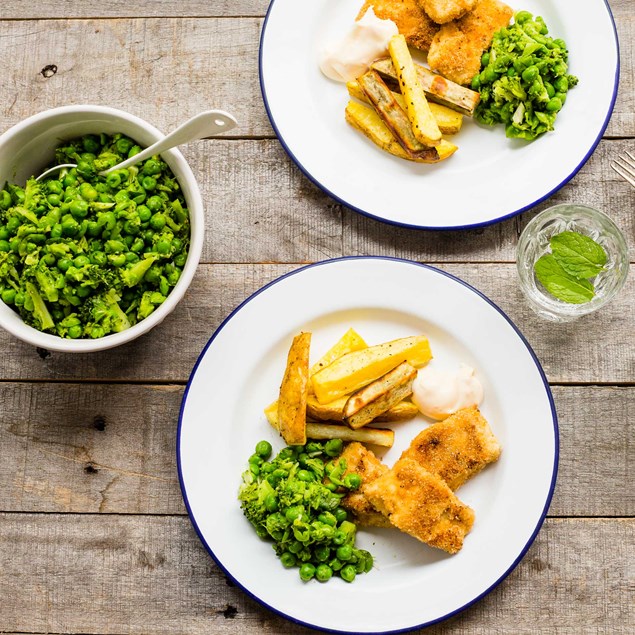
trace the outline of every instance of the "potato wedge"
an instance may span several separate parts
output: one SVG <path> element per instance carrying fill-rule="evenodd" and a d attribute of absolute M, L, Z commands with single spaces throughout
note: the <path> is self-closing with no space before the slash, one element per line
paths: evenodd
<path fill-rule="evenodd" d="M 443 138 L 437 147 L 427 148 L 425 152 L 414 157 L 407 153 L 396 140 L 391 132 L 374 109 L 351 100 L 346 107 L 345 116 L 347 122 L 361 132 L 375 144 L 389 153 L 402 159 L 428 164 L 441 162 L 451 156 L 459 147 Z"/>
<path fill-rule="evenodd" d="M 415 138 L 426 146 L 435 146 L 441 141 L 441 133 L 428 104 L 425 94 L 418 79 L 418 75 L 405 39 L 402 34 L 397 34 L 389 40 L 388 49 L 394 66 L 397 70 L 397 75 L 402 94 L 404 98 L 406 112 L 410 121 Z"/>
<path fill-rule="evenodd" d="M 344 408 L 344 422 L 353 429 L 358 429 L 371 422 L 379 415 L 384 413 L 394 405 L 412 394 L 412 383 L 417 374 L 417 370 L 406 362 L 404 362 L 394 369 L 350 396 Z"/>
<path fill-rule="evenodd" d="M 352 328 L 349 328 L 347 332 L 312 366 L 309 372 L 310 376 L 329 365 L 334 361 L 345 354 L 366 348 L 368 346 L 361 336 Z"/>
<path fill-rule="evenodd" d="M 320 404 L 314 394 L 309 394 L 307 398 L 307 418 L 319 421 L 338 421 L 340 422 L 344 420 L 344 408 L 349 397 L 345 396 L 326 404 Z M 386 422 L 404 421 L 412 418 L 418 414 L 418 409 L 413 402 L 402 401 L 394 405 L 385 412 L 378 415 L 373 421 Z"/>
<path fill-rule="evenodd" d="M 305 332 L 295 336 L 288 354 L 286 370 L 282 382 L 278 402 L 278 418 L 280 434 L 288 445 L 302 445 L 306 443 L 306 406 L 309 384 L 309 356 L 311 333 Z"/>
<path fill-rule="evenodd" d="M 430 102 L 429 106 L 432 113 L 442 134 L 451 135 L 458 133 L 462 127 L 463 115 L 437 103 Z M 349 95 L 365 103 L 369 103 L 365 93 L 361 88 L 356 80 L 352 80 L 346 84 Z M 405 109 L 405 104 L 403 95 L 393 92 L 393 95 L 398 104 Z"/>
<path fill-rule="evenodd" d="M 429 342 L 424 335 L 403 338 L 387 342 L 345 355 L 314 375 L 311 380 L 317 400 L 323 405 L 353 392 L 372 382 L 393 369 L 405 361 L 416 367 L 426 364 L 432 357 Z"/>
<path fill-rule="evenodd" d="M 394 98 L 392 93 L 377 73 L 371 70 L 359 77 L 357 81 L 373 107 L 405 152 L 414 157 L 429 151 L 429 146 L 422 143 L 415 137 L 408 115 L 399 105 Z"/>
<path fill-rule="evenodd" d="M 444 78 L 439 75 L 416 63 L 415 67 L 421 85 L 428 100 L 438 103 L 467 116 L 472 116 L 480 100 L 480 94 Z M 398 82 L 397 73 L 391 59 L 385 58 L 371 63 L 371 68 L 379 73 L 386 81 Z"/>
<path fill-rule="evenodd" d="M 396 422 L 405 421 L 413 418 L 419 414 L 419 410 L 413 402 L 405 400 L 393 405 L 389 410 L 378 416 L 374 419 L 374 422 Z"/>
<path fill-rule="evenodd" d="M 356 441 L 386 447 L 392 447 L 394 440 L 394 431 L 389 429 L 379 428 L 366 428 L 355 430 L 343 425 L 322 423 L 307 423 L 307 437 L 316 440 L 341 439 L 344 441 Z"/>
<path fill-rule="evenodd" d="M 324 422 L 320 423 L 308 421 L 306 423 L 306 430 L 307 438 L 316 440 L 341 439 L 345 441 L 357 441 L 387 447 L 391 447 L 394 442 L 394 431 L 388 429 L 367 427 L 359 430 L 353 430 L 347 426 L 334 422 Z M 276 431 L 279 431 L 278 412 L 270 406 L 265 411 L 266 416 L 269 423 Z"/>

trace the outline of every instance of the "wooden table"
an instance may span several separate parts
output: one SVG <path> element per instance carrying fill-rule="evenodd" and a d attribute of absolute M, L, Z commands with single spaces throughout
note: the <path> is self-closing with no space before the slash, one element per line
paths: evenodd
<path fill-rule="evenodd" d="M 207 233 L 202 262 L 191 288 L 175 312 L 151 336 L 103 354 L 70 356 L 32 348 L 1 331 L 0 335 L 0 633 L 242 633 L 302 633 L 309 632 L 268 612 L 227 581 L 200 544 L 186 515 L 176 476 L 175 437 L 178 411 L 186 380 L 201 349 L 218 324 L 251 292 L 300 264 L 345 255 L 365 254 L 397 256 L 433 264 L 474 284 L 506 311 L 532 344 L 551 382 L 560 419 L 560 476 L 547 521 L 522 563 L 495 591 L 464 613 L 426 633 L 477 634 L 562 633 L 635 633 L 635 351 L 634 336 L 635 274 L 612 305 L 571 325 L 555 326 L 541 321 L 527 308 L 519 292 L 514 262 L 517 237 L 534 211 L 486 229 L 447 233 L 404 230 L 370 220 L 343 208 L 311 184 L 288 159 L 269 126 L 258 87 L 258 42 L 267 0 L 83 0 L 3 0 L 0 9 L 0 131 L 41 110 L 70 103 L 105 104 L 131 111 L 166 131 L 200 110 L 216 106 L 232 111 L 241 123 L 237 136 L 192 144 L 183 150 L 199 180 L 206 203 Z M 610 158 L 635 144 L 635 13 L 632 0 L 610 0 L 621 40 L 622 70 L 620 94 L 606 136 L 582 171 L 545 205 L 572 200 L 607 210 L 626 234 L 632 249 L 635 242 L 635 192 L 609 169 Z"/>

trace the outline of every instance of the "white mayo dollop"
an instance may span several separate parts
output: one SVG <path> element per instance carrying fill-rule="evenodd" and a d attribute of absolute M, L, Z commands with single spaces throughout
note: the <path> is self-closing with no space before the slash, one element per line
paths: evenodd
<path fill-rule="evenodd" d="M 460 364 L 459 368 L 453 371 L 439 370 L 429 366 L 420 369 L 413 383 L 413 393 L 412 400 L 424 415 L 434 419 L 441 420 L 463 408 L 480 404 L 483 398 L 483 389 L 481 383 L 474 375 L 474 369 L 465 364 Z"/>
<path fill-rule="evenodd" d="M 372 62 L 381 57 L 386 55 L 388 44 L 392 36 L 399 34 L 396 24 L 390 20 L 384 20 L 377 18 L 371 6 L 362 17 L 354 25 L 351 30 L 342 41 L 328 45 L 323 51 L 320 57 L 319 64 L 321 71 L 328 77 L 336 81 L 347 82 L 358 77 L 368 70 Z"/>

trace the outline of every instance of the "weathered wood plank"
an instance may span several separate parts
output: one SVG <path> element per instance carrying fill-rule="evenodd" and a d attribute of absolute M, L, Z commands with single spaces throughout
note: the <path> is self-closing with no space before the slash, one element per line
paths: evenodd
<path fill-rule="evenodd" d="M 161 129 L 167 130 L 199 111 L 216 105 L 230 111 L 239 119 L 240 127 L 233 135 L 273 136 L 261 99 L 258 78 L 258 45 L 263 18 L 166 18 L 137 19 L 39 20 L 6 20 L 0 22 L 0 38 L 6 63 L 4 69 L 4 85 L 11 95 L 0 109 L 0 131 L 42 109 L 72 103 L 96 103 L 122 108 L 149 120 Z M 618 5 L 618 25 L 621 38 L 621 87 L 613 119 L 606 133 L 612 136 L 635 136 L 635 100 L 633 86 L 635 51 L 633 45 L 635 22 L 628 0 L 622 0 Z M 56 65 L 57 73 L 46 78 L 42 71 L 47 65 Z"/>
<path fill-rule="evenodd" d="M 18 512 L 59 512 L 140 514 L 185 514 L 176 475 L 176 427 L 183 386 L 43 384 L 0 383 L 0 445 L 3 459 L 0 463 L 0 510 Z M 635 455 L 632 438 L 625 423 L 635 418 L 635 388 L 573 387 L 555 387 L 554 394 L 560 422 L 561 451 L 558 484 L 550 512 L 550 516 L 635 516 L 635 497 L 631 488 L 624 488 L 635 476 Z"/>
<path fill-rule="evenodd" d="M 48 108 L 75 103 L 90 103 L 121 108 L 149 121 L 166 132 L 200 111 L 215 107 L 231 111 L 240 123 L 236 135 L 273 135 L 262 104 L 258 80 L 258 46 L 262 19 L 162 19 L 0 21 L 0 39 L 5 69 L 3 80 L 5 98 L 0 109 L 0 131 L 25 117 Z M 54 64 L 58 70 L 52 75 L 43 69 Z"/>
<path fill-rule="evenodd" d="M 187 147 L 184 152 L 199 180 L 206 205 L 206 237 L 203 255 L 203 262 L 306 262 L 347 255 L 378 255 L 400 257 L 427 262 L 469 261 L 474 262 L 514 261 L 519 233 L 534 215 L 534 211 L 487 228 L 466 231 L 430 232 L 400 228 L 370 219 L 341 206 L 309 181 L 292 162 L 276 140 L 199 142 Z M 635 235 L 632 188 L 610 168 L 610 161 L 633 146 L 630 141 L 602 141 L 590 160 L 570 183 L 535 210 L 541 210 L 559 203 L 581 203 L 606 211 L 629 237 Z M 631 242 L 631 260 L 635 260 L 635 245 Z"/>
<path fill-rule="evenodd" d="M 237 588 L 229 585 L 200 544 L 186 517 L 99 516 L 50 515 L 4 514 L 0 516 L 0 595 L 3 599 L 2 624 L 3 632 L 102 633 L 219 633 L 226 634 L 277 633 L 302 634 L 310 631 L 287 622 L 262 608 Z M 474 634 L 563 633 L 581 635 L 595 633 L 630 634 L 635 626 L 632 567 L 635 550 L 635 520 L 548 520 L 523 562 L 495 591 L 449 623 L 426 630 L 426 634 Z"/>
<path fill-rule="evenodd" d="M 28 2 L 24 0 L 5 0 L 2 11 L 1 17 L 5 19 L 74 18 L 161 17 L 224 17 L 247 16 L 264 16 L 269 4 L 269 0 L 181 0 L 175 3 L 171 0 L 109 0 L 105 2 L 98 0 L 83 0 L 79 2 L 72 0 L 43 0 L 39 2 Z"/>
<path fill-rule="evenodd" d="M 173 314 L 149 334 L 122 347 L 89 355 L 72 355 L 39 351 L 17 340 L 4 331 L 0 333 L 0 378 L 7 380 L 139 380 L 147 383 L 185 381 L 205 343 L 226 316 L 249 295 L 276 277 L 294 269 L 298 265 L 201 265 L 187 294 Z M 632 275 L 616 299 L 597 313 L 568 324 L 554 325 L 538 318 L 527 306 L 518 286 L 516 269 L 514 264 L 448 264 L 440 267 L 463 279 L 485 293 L 507 313 L 525 335 L 540 359 L 551 382 L 621 383 L 634 381 L 635 369 L 632 353 L 623 343 L 630 341 L 635 320 L 635 307 L 632 301 L 635 293 L 635 280 Z"/>

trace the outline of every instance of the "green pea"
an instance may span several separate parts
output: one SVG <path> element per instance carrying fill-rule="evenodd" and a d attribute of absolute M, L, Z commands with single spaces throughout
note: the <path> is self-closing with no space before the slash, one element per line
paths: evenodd
<path fill-rule="evenodd" d="M 98 138 L 94 135 L 87 135 L 82 138 L 82 146 L 86 152 L 94 153 L 98 152 L 100 148 L 100 144 Z"/>
<path fill-rule="evenodd" d="M 549 112 L 558 112 L 562 107 L 562 101 L 557 97 L 552 97 L 546 105 L 546 110 Z"/>
<path fill-rule="evenodd" d="M 159 290 L 162 295 L 167 296 L 169 292 L 169 284 L 164 276 L 161 276 L 159 284 Z"/>
<path fill-rule="evenodd" d="M 61 224 L 62 230 L 63 235 L 70 236 L 74 236 L 79 232 L 80 227 L 76 220 L 70 215 L 65 215 L 62 220 Z"/>
<path fill-rule="evenodd" d="M 17 253 L 19 252 L 21 242 L 21 238 L 15 237 L 10 240 L 10 248 L 12 252 Z"/>
<path fill-rule="evenodd" d="M 21 189 L 15 189 L 13 193 L 13 196 L 16 202 L 20 204 L 24 203 L 25 197 L 25 192 L 24 190 L 20 188 Z"/>
<path fill-rule="evenodd" d="M 325 452 L 328 456 L 333 457 L 338 456 L 342 451 L 343 445 L 343 441 L 340 439 L 331 439 L 326 442 L 325 447 Z"/>
<path fill-rule="evenodd" d="M 149 283 L 155 285 L 159 282 L 161 276 L 162 270 L 160 266 L 156 265 L 152 265 L 144 275 L 144 280 Z"/>
<path fill-rule="evenodd" d="M 161 173 L 161 167 L 158 161 L 151 158 L 146 161 L 143 166 L 142 171 L 145 175 L 153 175 Z"/>
<path fill-rule="evenodd" d="M 115 171 L 107 174 L 106 179 L 107 184 L 113 189 L 115 189 L 119 187 L 121 183 L 121 177 L 119 173 Z"/>
<path fill-rule="evenodd" d="M 140 224 L 132 220 L 127 220 L 123 226 L 123 230 L 127 233 L 131 235 L 135 235 L 139 233 L 140 229 Z"/>
<path fill-rule="evenodd" d="M 61 203 L 61 200 L 59 195 L 54 193 L 47 195 L 47 201 L 51 206 L 55 207 L 59 207 Z"/>
<path fill-rule="evenodd" d="M 63 273 L 65 273 L 70 267 L 73 264 L 71 260 L 67 258 L 60 258 L 57 262 L 57 268 Z"/>
<path fill-rule="evenodd" d="M 522 74 L 522 78 L 525 82 L 529 83 L 533 83 L 537 79 L 539 75 L 539 70 L 534 64 L 525 69 Z"/>
<path fill-rule="evenodd" d="M 553 84 L 555 89 L 558 93 L 565 93 L 569 90 L 569 85 L 567 77 L 563 76 L 564 77 L 559 77 L 555 80 Z"/>
<path fill-rule="evenodd" d="M 532 19 L 532 15 L 530 12 L 526 11 L 519 11 L 514 17 L 514 21 L 518 24 L 522 24 Z"/>
<path fill-rule="evenodd" d="M 107 255 L 102 251 L 95 251 L 91 253 L 90 258 L 91 263 L 96 265 L 101 266 L 105 265 L 107 261 Z"/>
<path fill-rule="evenodd" d="M 549 97 L 549 98 L 553 98 L 555 95 L 555 89 L 553 85 L 549 82 L 545 81 L 544 84 L 546 90 Z"/>
<path fill-rule="evenodd" d="M 137 253 L 141 252 L 144 248 L 145 244 L 142 238 L 136 237 L 130 247 L 131 251 Z"/>
<path fill-rule="evenodd" d="M 485 51 L 482 55 L 481 60 L 481 66 L 486 68 L 489 64 L 490 60 L 490 53 Z"/>
<path fill-rule="evenodd" d="M 126 250 L 126 246 L 122 241 L 118 240 L 106 240 L 104 247 L 106 254 L 111 254 L 119 252 L 122 252 Z"/>
<path fill-rule="evenodd" d="M 342 561 L 346 561 L 350 560 L 353 553 L 351 545 L 345 544 L 338 547 L 336 551 L 336 557 Z"/>
<path fill-rule="evenodd" d="M 0 240 L 0 252 L 1 252 L 5 253 L 10 251 L 11 247 L 9 241 L 8 241 L 4 239 Z"/>
<path fill-rule="evenodd" d="M 152 216 L 149 222 L 152 228 L 157 231 L 161 231 L 165 227 L 166 223 L 166 218 L 164 214 L 158 213 Z"/>
<path fill-rule="evenodd" d="M 304 513 L 304 508 L 300 505 L 289 507 L 285 512 L 285 516 L 287 520 L 292 521 L 296 520 L 302 517 Z"/>
<path fill-rule="evenodd" d="M 257 443 L 255 448 L 255 452 L 264 459 L 268 459 L 272 453 L 272 447 L 270 443 L 266 440 L 262 440 Z"/>
<path fill-rule="evenodd" d="M 77 296 L 81 298 L 85 298 L 89 296 L 91 293 L 91 289 L 88 287 L 80 287 L 78 288 L 77 289 Z"/>
<path fill-rule="evenodd" d="M 64 176 L 63 182 L 64 188 L 74 187 L 78 183 L 78 179 L 76 175 L 72 172 L 69 172 L 68 174 Z"/>
<path fill-rule="evenodd" d="M 265 498 L 264 503 L 265 507 L 268 512 L 274 512 L 278 511 L 279 506 L 278 505 L 277 497 L 273 494 L 268 494 Z"/>
<path fill-rule="evenodd" d="M 475 91 L 477 91 L 480 89 L 481 85 L 480 75 L 475 75 L 471 83 L 471 89 Z"/>
<path fill-rule="evenodd" d="M 0 192 L 0 208 L 6 210 L 11 207 L 12 203 L 11 195 L 5 189 Z"/>
<path fill-rule="evenodd" d="M 92 179 L 95 175 L 95 167 L 89 156 L 89 160 L 83 159 L 78 162 L 77 167 L 77 173 L 81 176 L 88 179 Z"/>
<path fill-rule="evenodd" d="M 127 264 L 128 263 L 135 263 L 139 261 L 140 260 L 139 256 L 135 253 L 131 251 L 130 251 L 125 254 Z"/>
<path fill-rule="evenodd" d="M 128 152 L 128 158 L 130 158 L 136 155 L 140 152 L 141 152 L 141 149 L 139 145 L 134 145 Z"/>
<path fill-rule="evenodd" d="M 6 226 L 0 226 L 0 240 L 7 240 L 10 238 L 11 234 Z"/>
<path fill-rule="evenodd" d="M 134 142 L 128 138 L 122 137 L 115 142 L 115 146 L 118 152 L 122 154 L 127 154 L 134 145 Z"/>
<path fill-rule="evenodd" d="M 183 267 L 185 264 L 187 260 L 187 254 L 183 252 L 174 257 L 174 262 L 178 267 Z"/>
<path fill-rule="evenodd" d="M 159 254 L 166 255 L 170 252 L 170 250 L 171 246 L 169 241 L 165 240 L 161 240 L 157 242 L 156 246 L 156 250 Z"/>
<path fill-rule="evenodd" d="M 73 325 L 75 326 L 71 326 L 68 330 L 68 334 L 69 338 L 74 339 L 81 337 L 82 333 L 82 327 L 78 325 Z"/>
<path fill-rule="evenodd" d="M 60 223 L 56 223 L 52 228 L 51 230 L 51 234 L 50 234 L 52 239 L 60 239 L 63 233 L 62 225 Z"/>
<path fill-rule="evenodd" d="M 350 473 L 345 476 L 343 483 L 344 482 L 345 487 L 352 490 L 357 490 L 361 486 L 362 480 L 358 474 L 354 473 Z"/>
<path fill-rule="evenodd" d="M 141 182 L 142 185 L 144 189 L 148 191 L 152 191 L 156 189 L 157 183 L 156 179 L 154 177 L 150 176 L 144 176 Z"/>
<path fill-rule="evenodd" d="M 126 256 L 122 252 L 117 254 L 110 254 L 108 257 L 109 262 L 115 267 L 121 267 L 125 265 L 126 261 Z"/>
<path fill-rule="evenodd" d="M 490 84 L 494 82 L 498 78 L 498 74 L 496 72 L 491 66 L 487 66 L 480 74 L 480 79 L 482 83 L 486 84 Z"/>
<path fill-rule="evenodd" d="M 146 206 L 153 212 L 157 212 L 158 210 L 162 209 L 163 205 L 163 200 L 161 197 L 154 195 L 147 199 Z"/>
<path fill-rule="evenodd" d="M 98 222 L 104 227 L 108 230 L 114 229 L 116 222 L 116 215 L 112 212 L 105 212 L 98 215 Z"/>
<path fill-rule="evenodd" d="M 343 508 L 342 507 L 338 507 L 334 512 L 338 525 L 339 524 L 348 519 L 348 515 L 347 511 Z"/>
<path fill-rule="evenodd" d="M 96 339 L 104 336 L 105 335 L 105 331 L 102 326 L 97 325 L 93 325 L 90 331 L 90 336 L 91 338 Z"/>
<path fill-rule="evenodd" d="M 149 221 L 152 215 L 151 210 L 145 205 L 138 205 L 136 211 L 139 218 L 142 223 Z"/>
<path fill-rule="evenodd" d="M 314 549 L 314 553 L 315 559 L 319 562 L 324 562 L 328 560 L 330 556 L 330 548 L 326 545 L 320 545 Z"/>
<path fill-rule="evenodd" d="M 315 566 L 310 563 L 305 563 L 300 567 L 299 574 L 301 579 L 305 582 L 311 580 L 315 576 L 316 570 Z"/>
<path fill-rule="evenodd" d="M 115 194 L 114 198 L 117 203 L 119 203 L 130 200 L 130 195 L 128 191 L 126 190 L 120 190 Z"/>
<path fill-rule="evenodd" d="M 15 296 L 14 301 L 15 306 L 22 306 L 24 305 L 25 297 L 23 293 L 21 292 L 17 292 Z"/>
<path fill-rule="evenodd" d="M 50 194 L 55 194 L 59 195 L 62 194 L 63 190 L 62 184 L 57 180 L 51 180 L 47 182 L 47 189 Z"/>
<path fill-rule="evenodd" d="M 81 219 L 85 218 L 88 213 L 89 206 L 87 202 L 80 199 L 71 201 L 69 208 L 70 213 L 77 219 Z"/>
<path fill-rule="evenodd" d="M 100 224 L 96 221 L 89 221 L 87 225 L 87 232 L 86 230 L 87 235 L 93 238 L 100 236 L 101 232 L 101 228 Z"/>
<path fill-rule="evenodd" d="M 50 253 L 46 253 L 43 257 L 42 255 L 42 261 L 48 266 L 52 266 L 56 264 L 56 258 L 54 254 Z"/>
<path fill-rule="evenodd" d="M 84 267 L 86 265 L 90 264 L 90 259 L 86 256 L 82 254 L 81 254 L 77 256 L 76 256 L 73 261 L 74 266 L 78 268 Z"/>
<path fill-rule="evenodd" d="M 341 578 L 347 582 L 353 582 L 356 576 L 356 571 L 354 565 L 348 564 L 341 569 L 339 573 Z"/>
<path fill-rule="evenodd" d="M 315 576 L 318 581 L 322 582 L 326 582 L 333 576 L 333 571 L 329 565 L 325 564 L 321 564 L 316 568 L 316 572 Z"/>
<path fill-rule="evenodd" d="M 4 303 L 9 305 L 14 304 L 16 293 L 15 289 L 10 288 L 4 290 L 1 295 L 2 300 Z"/>
<path fill-rule="evenodd" d="M 79 190 L 81 197 L 87 201 L 95 201 L 98 197 L 98 193 L 96 189 L 90 184 L 85 182 L 80 185 Z"/>
<path fill-rule="evenodd" d="M 289 552 L 285 552 L 280 555 L 280 560 L 282 564 L 286 568 L 290 568 L 295 566 L 297 562 L 295 555 Z"/>

